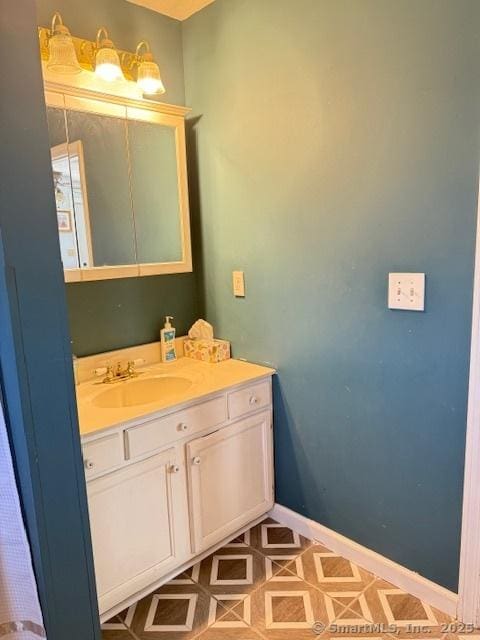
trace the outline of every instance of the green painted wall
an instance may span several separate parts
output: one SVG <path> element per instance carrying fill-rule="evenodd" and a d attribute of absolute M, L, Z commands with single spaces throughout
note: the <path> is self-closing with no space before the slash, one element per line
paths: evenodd
<path fill-rule="evenodd" d="M 165 314 L 174 316 L 177 335 L 185 335 L 198 316 L 197 288 L 192 274 L 178 274 L 109 280 L 90 283 L 76 283 L 67 285 L 67 296 L 72 342 L 72 351 L 79 356 L 111 350 L 128 345 L 140 344 L 159 340 L 159 332 L 163 325 Z"/>
<path fill-rule="evenodd" d="M 479 147 L 479 0 L 275 0 L 218 0 L 183 24 L 186 100 L 194 109 L 190 145 L 191 178 L 203 258 L 199 264 L 207 317 L 222 336 L 232 339 L 234 355 L 276 365 L 279 373 L 275 393 L 277 500 L 455 591 L 457 585 Z M 426 313 L 393 312 L 386 309 L 386 283 L 389 270 L 427 272 Z M 245 270 L 247 298 L 235 299 L 231 293 L 231 270 Z"/>
<path fill-rule="evenodd" d="M 157 340 L 163 315 L 173 315 L 180 335 L 197 319 L 196 287 L 193 273 L 172 276 L 155 276 L 143 278 L 72 284 L 67 285 L 67 293 L 73 349 L 76 354 L 80 356 L 101 351 Z M 117 47 L 133 51 L 140 40 L 145 39 L 149 41 L 155 58 L 159 62 L 166 91 L 161 100 L 175 104 L 185 104 L 181 23 L 123 0 L 86 0 L 80 3 L 76 0 L 37 0 L 38 21 L 40 25 L 48 25 L 54 12 L 59 10 L 74 35 L 94 40 L 98 27 L 105 25 Z"/>

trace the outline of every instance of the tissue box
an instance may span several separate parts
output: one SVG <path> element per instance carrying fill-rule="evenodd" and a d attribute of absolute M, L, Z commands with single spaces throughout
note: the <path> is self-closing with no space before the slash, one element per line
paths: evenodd
<path fill-rule="evenodd" d="M 190 358 L 206 362 L 213 363 L 219 362 L 230 358 L 230 344 L 228 341 L 215 339 L 214 340 L 190 339 L 186 338 L 184 342 L 184 355 Z"/>

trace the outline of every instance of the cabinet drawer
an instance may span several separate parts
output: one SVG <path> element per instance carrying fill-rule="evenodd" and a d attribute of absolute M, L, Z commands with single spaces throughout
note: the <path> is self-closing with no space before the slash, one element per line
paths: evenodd
<path fill-rule="evenodd" d="M 173 414 L 132 427 L 126 430 L 126 437 L 127 455 L 130 460 L 150 452 L 157 450 L 167 444 L 209 428 L 214 427 L 226 421 L 227 417 L 226 412 L 225 397 L 222 396 Z"/>
<path fill-rule="evenodd" d="M 234 419 L 257 409 L 268 407 L 271 402 L 271 382 L 268 380 L 263 382 L 252 385 L 231 393 L 228 397 L 228 407 L 230 419 Z"/>
<path fill-rule="evenodd" d="M 82 445 L 82 451 L 86 478 L 99 475 L 100 473 L 105 472 L 120 465 L 124 460 L 124 452 L 122 439 L 120 433 L 116 432 L 94 440 L 87 442 Z"/>

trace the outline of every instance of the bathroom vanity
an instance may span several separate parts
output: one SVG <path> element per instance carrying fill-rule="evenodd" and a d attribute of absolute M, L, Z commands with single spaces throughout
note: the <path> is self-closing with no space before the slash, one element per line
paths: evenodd
<path fill-rule="evenodd" d="M 169 364 L 150 363 L 140 369 L 142 375 L 124 382 L 104 385 L 99 379 L 82 381 L 77 387 L 77 394 L 100 613 L 104 619 L 193 564 L 199 557 L 235 536 L 273 506 L 272 407 L 271 380 L 274 370 L 234 359 L 211 365 L 181 357 L 177 362 Z M 91 372 L 95 365 L 91 358 L 84 358 L 80 367 Z"/>

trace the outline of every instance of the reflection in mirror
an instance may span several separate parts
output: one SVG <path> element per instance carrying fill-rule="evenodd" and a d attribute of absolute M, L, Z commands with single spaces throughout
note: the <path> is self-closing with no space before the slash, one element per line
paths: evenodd
<path fill-rule="evenodd" d="M 91 230 L 93 261 L 93 266 L 108 266 L 133 264 L 137 263 L 130 189 L 126 126 L 126 120 L 91 113 L 66 110 L 68 138 L 72 142 L 69 146 L 69 158 L 72 174 L 79 177 L 81 200 L 74 199 L 75 218 L 90 221 L 84 226 L 86 239 L 88 236 L 88 225 Z"/>
<path fill-rule="evenodd" d="M 66 266 L 64 260 L 64 268 L 71 268 L 78 265 L 83 268 L 93 266 L 92 248 L 91 241 L 87 192 L 83 154 L 83 147 L 81 141 L 67 143 L 51 147 L 52 165 L 54 176 L 60 243 L 65 234 L 76 234 L 76 241 L 78 253 L 77 265 Z M 62 210 L 58 202 L 58 196 L 61 185 L 68 178 L 70 182 L 73 199 L 73 217 L 68 211 Z M 63 194 L 59 194 L 63 199 Z"/>
<path fill-rule="evenodd" d="M 61 257 L 65 269 L 79 268 L 79 255 L 76 235 L 74 209 L 74 201 L 67 147 L 67 137 L 65 119 L 65 113 L 62 109 L 48 108 L 47 113 L 48 128 L 50 140 L 55 199 L 56 204 Z"/>
<path fill-rule="evenodd" d="M 129 120 L 127 124 L 131 167 L 132 195 L 136 233 L 138 261 L 142 263 L 172 262 L 182 260 L 182 235 L 177 168 L 177 156 L 175 128 L 158 124 L 141 121 Z"/>

